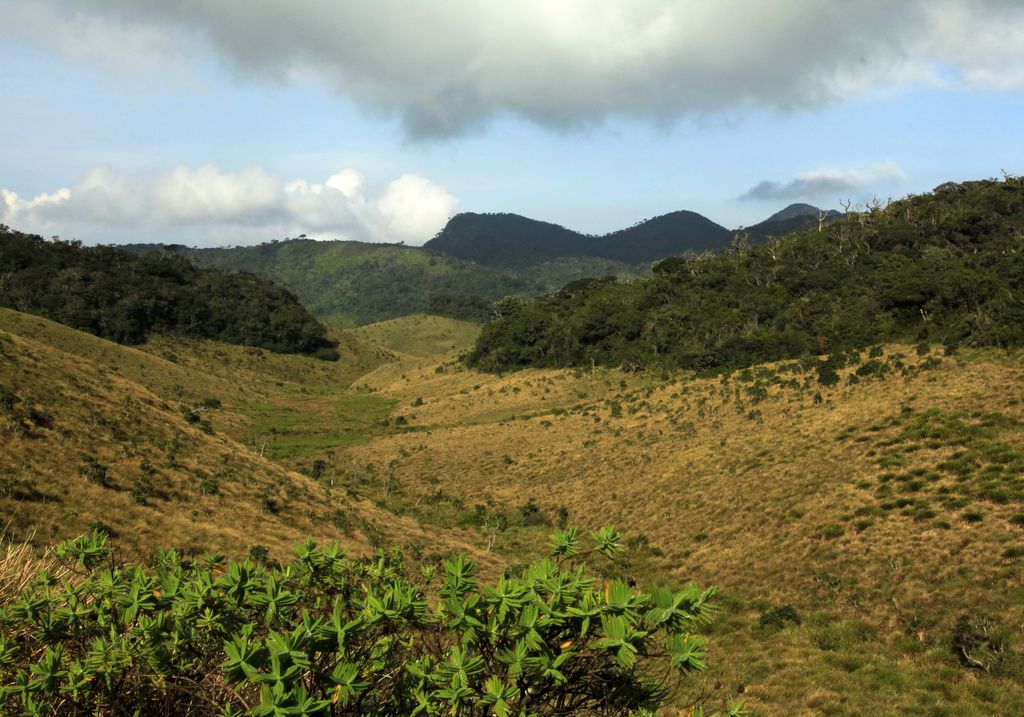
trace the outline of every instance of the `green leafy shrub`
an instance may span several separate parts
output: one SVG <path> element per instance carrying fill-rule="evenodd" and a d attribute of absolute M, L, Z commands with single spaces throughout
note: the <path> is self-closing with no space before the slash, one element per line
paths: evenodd
<path fill-rule="evenodd" d="M 620 579 L 597 583 L 578 560 L 590 553 L 616 557 L 620 537 L 612 528 L 593 533 L 594 547 L 584 551 L 574 528 L 553 535 L 553 556 L 481 590 L 472 564 L 459 555 L 445 561 L 435 605 L 407 575 L 399 552 L 380 552 L 372 559 L 347 560 L 336 545 L 321 547 L 307 540 L 289 565 L 279 568 L 209 559 L 189 562 L 173 551 L 159 552 L 151 568 L 126 565 L 96 569 L 106 557 L 106 538 L 96 534 L 60 545 L 57 554 L 80 565 L 79 576 L 60 584 L 44 574 L 0 612 L 0 710 L 11 714 L 284 715 L 625 715 L 658 708 L 667 697 L 675 681 L 704 666 L 704 642 L 691 631 L 707 621 L 713 590 L 664 588 L 642 594 Z M 729 714 L 742 714 L 741 705 L 731 704 Z"/>

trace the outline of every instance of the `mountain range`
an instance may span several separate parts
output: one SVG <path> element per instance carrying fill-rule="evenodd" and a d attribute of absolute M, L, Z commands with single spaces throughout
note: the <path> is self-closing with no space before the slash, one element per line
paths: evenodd
<path fill-rule="evenodd" d="M 746 234 L 752 243 L 762 243 L 770 238 L 805 228 L 822 216 L 831 220 L 840 214 L 833 211 L 822 214 L 819 209 L 807 204 L 793 204 L 752 227 L 730 230 L 693 211 L 676 211 L 639 222 L 630 227 L 599 236 L 583 234 L 558 225 L 508 213 L 481 214 L 461 213 L 452 218 L 438 234 L 423 246 L 428 250 L 473 261 L 486 266 L 524 268 L 566 256 L 589 256 L 617 261 L 632 265 L 647 264 L 660 259 L 689 252 L 721 251 L 727 248 L 735 235 Z"/>

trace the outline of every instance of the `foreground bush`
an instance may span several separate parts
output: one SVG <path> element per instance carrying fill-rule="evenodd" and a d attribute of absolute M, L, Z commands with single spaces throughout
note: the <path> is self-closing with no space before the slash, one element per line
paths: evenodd
<path fill-rule="evenodd" d="M 57 555 L 77 566 L 77 577 L 61 581 L 44 572 L 0 611 L 0 711 L 5 714 L 208 715 L 470 715 L 629 714 L 657 708 L 680 678 L 703 667 L 702 640 L 690 631 L 706 620 L 711 589 L 660 590 L 641 595 L 623 581 L 599 582 L 587 576 L 580 559 L 593 552 L 613 559 L 619 548 L 617 533 L 607 528 L 594 534 L 595 548 L 583 553 L 574 528 L 553 535 L 553 556 L 480 590 L 471 564 L 459 555 L 446 561 L 438 577 L 430 567 L 421 571 L 423 585 L 440 582 L 431 597 L 408 577 L 398 551 L 363 560 L 345 559 L 336 545 L 320 548 L 311 541 L 299 547 L 294 562 L 278 569 L 248 563 L 225 563 L 215 554 L 190 564 L 173 552 L 159 552 L 151 567 L 111 567 L 104 537 L 97 533 L 58 546 Z"/>

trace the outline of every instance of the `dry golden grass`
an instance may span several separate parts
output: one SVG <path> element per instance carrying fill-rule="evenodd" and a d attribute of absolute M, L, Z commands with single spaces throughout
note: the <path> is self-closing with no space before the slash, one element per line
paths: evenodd
<path fill-rule="evenodd" d="M 0 605 L 7 603 L 29 586 L 43 571 L 58 580 L 66 580 L 70 575 L 68 568 L 53 555 L 51 547 L 39 554 L 29 541 L 12 541 L 8 539 L 8 531 L 6 527 L 0 534 Z"/>

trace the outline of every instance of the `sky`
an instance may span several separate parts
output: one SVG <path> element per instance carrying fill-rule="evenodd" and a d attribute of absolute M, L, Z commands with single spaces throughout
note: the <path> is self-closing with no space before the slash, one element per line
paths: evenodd
<path fill-rule="evenodd" d="M 25 231 L 95 243 L 159 242 L 206 246 L 252 244 L 293 236 L 423 244 L 456 212 L 514 212 L 597 235 L 667 212 L 688 208 L 730 228 L 753 224 L 794 201 L 832 208 L 927 191 L 944 182 L 1024 173 L 1024 3 L 1019 0 L 465 0 L 288 0 L 0 0 L 0 223 Z"/>

